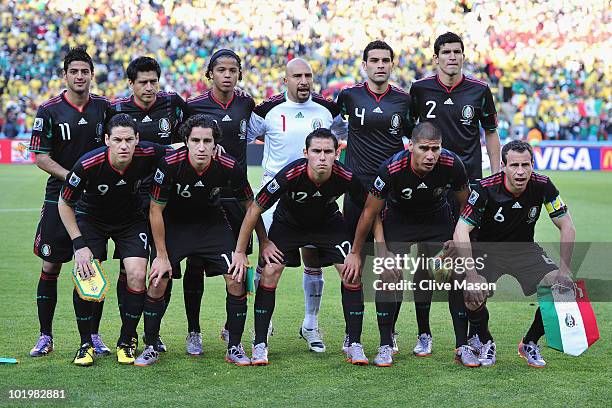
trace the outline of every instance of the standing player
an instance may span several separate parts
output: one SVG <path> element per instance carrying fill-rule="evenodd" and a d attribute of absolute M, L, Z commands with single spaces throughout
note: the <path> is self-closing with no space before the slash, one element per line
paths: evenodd
<path fill-rule="evenodd" d="M 219 143 L 230 156 L 234 157 L 241 169 L 246 173 L 246 160 L 247 128 L 255 103 L 252 97 L 236 90 L 237 82 L 242 79 L 242 68 L 240 56 L 228 49 L 220 49 L 211 56 L 205 76 L 212 81 L 212 88 L 203 94 L 187 101 L 188 115 L 205 114 L 213 118 L 220 128 L 223 136 Z M 188 325 L 187 348 L 187 354 L 198 355 L 202 353 L 202 344 L 199 321 L 201 304 L 204 286 L 203 263 L 196 257 L 190 257 L 187 261 L 187 265 L 183 282 L 183 292 Z M 234 196 L 232 189 L 224 187 L 221 191 L 221 204 L 237 240 L 245 211 L 243 207 Z M 221 338 L 227 342 L 229 338 L 229 333 L 226 324 L 221 332 Z M 248 255 L 252 250 L 250 245 Z"/>
<path fill-rule="evenodd" d="M 285 266 L 296 267 L 300 265 L 299 249 L 307 245 L 314 245 L 321 266 L 335 265 L 342 278 L 341 290 L 344 314 L 350 340 L 350 345 L 347 355 L 349 363 L 360 365 L 369 364 L 360 341 L 364 309 L 362 285 L 358 274 L 348 280 L 341 272 L 346 254 L 350 252 L 350 243 L 345 223 L 336 201 L 342 195 L 350 191 L 356 197 L 366 198 L 361 184 L 345 166 L 335 160 L 339 142 L 330 130 L 321 128 L 315 130 L 307 136 L 303 153 L 305 157 L 292 162 L 279 171 L 259 192 L 254 205 L 250 206 L 243 222 L 230 271 L 240 279 L 247 264 L 245 252 L 248 240 L 260 215 L 279 200 L 269 231 L 269 239 L 276 244 L 283 256 L 283 264 L 276 261 L 265 264 L 255 298 L 255 336 L 252 359 L 252 365 L 268 365 L 268 347 L 267 330 L 274 310 L 276 287 Z"/>
<path fill-rule="evenodd" d="M 265 143 L 262 164 L 264 171 L 261 187 L 268 183 L 278 171 L 293 161 L 303 157 L 302 146 L 307 135 L 320 127 L 330 128 L 339 114 L 336 104 L 312 92 L 313 84 L 313 74 L 310 66 L 304 59 L 296 58 L 287 63 L 284 81 L 287 89 L 285 93 L 274 96 L 255 107 L 250 120 L 247 134 L 250 141 L 256 138 L 264 138 Z M 307 341 L 309 350 L 317 352 L 324 352 L 326 348 L 318 328 L 318 319 L 324 283 L 321 269 L 316 258 L 317 252 L 305 247 L 302 251 L 304 262 L 303 284 L 305 303 L 305 315 L 299 334 Z M 275 206 L 261 215 L 268 230 L 270 228 Z M 258 273 L 262 270 L 258 265 Z"/>
<path fill-rule="evenodd" d="M 518 280 L 526 296 L 534 295 L 539 284 L 550 285 L 557 282 L 567 282 L 570 276 L 569 268 L 575 236 L 575 229 L 571 216 L 557 189 L 548 177 L 533 173 L 533 151 L 528 143 L 521 141 L 511 141 L 502 148 L 503 171 L 481 180 L 476 184 L 454 232 L 454 244 L 463 256 L 476 258 L 486 253 L 484 269 L 480 271 L 468 270 L 465 277 L 466 284 L 494 282 L 504 274 L 512 275 Z M 496 346 L 488 329 L 489 314 L 486 306 L 487 290 L 473 291 L 465 290 L 466 305 L 471 323 L 475 325 L 477 335 L 470 339 L 470 345 L 480 353 L 479 359 L 482 365 L 493 365 L 496 360 Z M 561 267 L 557 267 L 540 246 L 534 242 L 534 230 L 543 204 L 552 221 L 560 231 L 560 251 Z M 539 307 L 530 328 L 519 344 L 518 353 L 531 367 L 542 368 L 546 364 L 541 355 L 537 342 L 545 332 Z M 472 254 L 469 234 L 475 228 L 479 228 L 478 241 L 482 243 Z M 493 242 L 504 242 L 503 246 L 494 246 Z"/>
<path fill-rule="evenodd" d="M 420 122 L 431 121 L 441 130 L 443 137 L 442 146 L 458 155 L 464 164 L 471 184 L 482 178 L 482 157 L 480 128 L 484 128 L 484 137 L 491 167 L 492 173 L 498 173 L 500 164 L 500 140 L 496 129 L 497 125 L 496 109 L 491 91 L 487 84 L 462 73 L 464 58 L 464 44 L 459 36 L 448 31 L 437 38 L 434 44 L 434 53 L 433 60 L 437 67 L 437 74 L 414 82 L 409 92 L 412 97 L 411 116 Z M 462 330 L 467 333 L 467 315 L 465 310 L 458 309 L 452 318 L 456 333 Z M 451 205 L 455 220 L 459 219 L 460 207 L 451 195 L 448 199 Z M 429 314 L 429 305 L 423 304 L 423 313 Z M 453 301 L 453 303 L 460 303 L 460 298 Z"/>
<path fill-rule="evenodd" d="M 175 92 L 159 92 L 161 70 L 160 66 L 156 60 L 150 57 L 142 56 L 131 61 L 126 70 L 129 85 L 133 92 L 130 97 L 118 99 L 111 104 L 107 117 L 107 122 L 115 115 L 119 113 L 127 113 L 134 119 L 137 124 L 139 140 L 153 142 L 165 145 L 178 141 L 178 129 L 186 109 L 185 101 Z M 120 311 L 127 292 L 127 283 L 125 269 L 121 263 L 117 284 L 117 297 Z M 148 217 L 150 179 L 146 179 L 142 184 L 140 188 L 144 214 Z M 172 281 L 169 281 L 165 296 L 166 309 L 171 297 Z M 156 341 L 160 351 L 166 351 L 166 347 L 159 336 Z M 137 342 L 137 336 L 135 332 L 134 342 Z M 177 266 L 176 271 L 181 271 Z"/>
<path fill-rule="evenodd" d="M 199 114 L 190 117 L 181 127 L 180 131 L 186 146 L 162 159 L 155 174 L 151 190 L 150 221 L 157 254 L 152 265 L 151 278 L 164 276 L 172 270 L 171 266 L 190 256 L 201 257 L 207 277 L 222 275 L 225 279 L 227 295 L 226 300 L 227 324 L 229 335 L 226 360 L 239 366 L 250 365 L 250 359 L 246 356 L 241 342 L 247 311 L 246 289 L 243 281 L 234 280 L 228 272 L 235 241 L 234 234 L 229 226 L 220 202 L 220 191 L 230 185 L 233 196 L 244 206 L 252 201 L 253 194 L 242 166 L 230 156 L 225 155 L 213 157 L 216 145 L 222 134 L 219 126 L 211 116 Z M 157 352 L 150 346 L 138 360 L 146 361 L 148 365 L 157 361 Z M 267 245 L 264 227 L 260 220 L 258 231 L 264 233 L 260 240 L 263 250 Z M 168 279 L 161 279 L 163 288 Z M 148 338 L 157 334 L 146 332 Z"/>
<path fill-rule="evenodd" d="M 42 269 L 37 290 L 37 302 L 40 327 L 40 338 L 30 353 L 33 357 L 44 356 L 53 350 L 52 324 L 57 298 L 57 281 L 63 263 L 69 262 L 73 255 L 72 244 L 59 216 L 57 206 L 60 189 L 70 169 L 83 154 L 102 145 L 105 112 L 109 104 L 108 99 L 89 93 L 94 69 L 92 59 L 83 48 L 73 48 L 64 57 L 63 73 L 67 89 L 57 96 L 43 103 L 39 108 L 33 125 L 30 150 L 36 154 L 36 163 L 38 167 L 49 174 L 44 201 L 34 243 L 34 254 L 42 259 Z M 92 341 L 97 355 L 105 355 L 111 353 L 98 334 L 103 307 L 102 302 L 95 305 L 94 316 L 91 322 Z"/>
<path fill-rule="evenodd" d="M 338 96 L 337 102 L 343 116 L 348 116 L 348 136 L 345 162 L 362 183 L 366 191 L 370 188 L 377 174 L 379 166 L 392 155 L 404 149 L 403 136 L 409 136 L 412 125 L 409 114 L 410 104 L 410 96 L 400 88 L 390 84 L 389 80 L 394 64 L 394 51 L 386 42 L 378 40 L 369 43 L 363 51 L 362 67 L 367 74 L 367 81 L 342 90 Z M 352 239 L 363 208 L 357 204 L 358 200 L 349 194 L 345 198 L 343 211 Z M 389 317 L 395 325 L 401 304 L 401 300 L 396 303 L 396 309 Z M 394 328 L 394 348 L 397 352 L 396 333 Z M 371 242 L 374 236 L 369 236 Z"/>
<path fill-rule="evenodd" d="M 110 120 L 105 140 L 107 146 L 93 150 L 80 158 L 67 176 L 62 189 L 58 208 L 62 220 L 72 240 L 76 265 L 82 278 L 86 279 L 95 273 L 91 268 L 90 262 L 91 258 L 106 261 L 108 240 L 112 238 L 125 265 L 127 276 L 127 292 L 122 309 L 123 315 L 121 333 L 117 347 L 117 357 L 120 364 L 134 364 L 134 351 L 131 340 L 143 310 L 145 315 L 145 332 L 149 332 L 149 325 L 159 326 L 164 310 L 163 289 L 150 285 L 147 292 L 146 277 L 149 250 L 148 227 L 138 190 L 143 180 L 153 172 L 158 162 L 170 149 L 164 146 L 149 142 L 139 142 L 136 124 L 128 114 L 117 114 Z M 81 299 L 75 288 L 73 296 L 75 311 L 81 341 L 81 345 L 73 361 L 75 365 L 86 366 L 93 364 L 91 340 L 91 324 L 92 302 Z"/>
<path fill-rule="evenodd" d="M 452 238 L 455 223 L 446 196 L 447 185 L 462 205 L 466 203 L 469 193 L 468 181 L 464 166 L 455 154 L 441 148 L 442 135 L 435 125 L 426 122 L 415 126 L 407 151 L 399 152 L 384 162 L 379 169 L 378 175 L 371 188 L 364 210 L 357 227 L 352 251 L 345 261 L 347 273 L 359 273 L 361 261 L 360 255 L 361 249 L 376 217 L 384 209 L 383 229 L 386 246 L 394 254 L 406 255 L 410 253 L 410 246 L 414 243 L 421 244 L 418 253 L 431 257 L 442 248 L 442 243 Z M 393 360 L 392 321 L 383 318 L 392 312 L 393 304 L 383 299 L 377 303 L 379 329 L 381 337 L 379 352 L 374 361 L 377 366 L 390 366 Z M 422 301 L 431 302 L 432 291 L 415 290 L 416 315 L 420 336 L 431 338 L 428 320 L 419 306 Z M 431 356 L 431 341 L 422 338 L 420 348 L 414 352 L 416 356 Z M 456 333 L 456 347 L 460 351 L 467 343 L 465 332 Z M 424 269 L 420 269 L 415 272 L 414 281 L 418 289 L 418 282 L 426 278 Z M 470 355 L 472 363 L 477 360 L 472 353 L 463 353 L 458 351 L 461 359 L 467 362 Z M 463 306 L 450 303 L 458 296 L 451 296 L 449 290 L 449 307 L 452 313 L 454 308 Z"/>

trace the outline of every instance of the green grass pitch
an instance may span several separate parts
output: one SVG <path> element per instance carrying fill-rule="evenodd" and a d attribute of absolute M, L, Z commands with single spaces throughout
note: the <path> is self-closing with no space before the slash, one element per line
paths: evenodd
<path fill-rule="evenodd" d="M 195 406 L 383 406 L 608 406 L 612 393 L 610 383 L 612 352 L 608 338 L 612 328 L 610 303 L 594 303 L 602 339 L 582 356 L 575 358 L 545 348 L 543 352 L 549 366 L 542 370 L 530 369 L 516 354 L 516 345 L 530 324 L 536 305 L 532 302 L 490 302 L 491 329 L 498 346 L 498 364 L 490 368 L 468 369 L 453 364 L 453 334 L 446 303 L 433 303 L 431 318 L 434 341 L 434 356 L 419 360 L 410 354 L 417 334 L 413 306 L 405 303 L 398 324 L 400 351 L 393 368 L 357 367 L 345 363 L 340 351 L 344 327 L 340 303 L 339 280 L 334 270 L 327 270 L 320 322 L 328 348 L 323 355 L 310 354 L 297 334 L 303 315 L 302 273 L 297 269 L 287 269 L 279 285 L 274 319 L 275 334 L 270 341 L 270 366 L 237 368 L 223 360 L 224 345 L 217 337 L 225 316 L 223 279 L 206 279 L 201 318 L 205 354 L 198 358 L 185 356 L 186 322 L 183 305 L 181 281 L 175 282 L 173 297 L 160 331 L 169 349 L 156 366 L 146 368 L 117 365 L 114 355 L 98 358 L 92 368 L 80 368 L 69 364 L 79 343 L 72 305 L 72 286 L 67 265 L 60 276 L 58 303 L 54 321 L 55 351 L 45 358 L 29 358 L 28 353 L 39 335 L 35 296 L 41 261 L 31 251 L 46 178 L 36 167 L 2 165 L 0 171 L 0 357 L 17 357 L 19 365 L 0 365 L 0 405 L 28 406 L 34 402 L 8 400 L 9 389 L 65 389 L 65 401 L 38 401 L 35 406 Z M 555 172 L 550 174 L 570 207 L 577 229 L 577 241 L 609 241 L 609 212 L 612 207 L 612 174 L 601 173 Z M 114 286 L 118 268 L 116 261 L 105 264 L 113 285 L 106 302 L 101 332 L 108 346 L 114 346 L 120 326 Z M 378 344 L 378 334 L 373 304 L 367 303 L 363 340 L 368 356 L 374 357 Z M 541 241 L 558 241 L 557 229 L 544 215 L 538 224 L 537 239 Z M 252 185 L 258 187 L 262 169 L 251 166 L 249 173 Z M 252 303 L 251 299 L 244 344 L 248 344 L 252 320 Z"/>

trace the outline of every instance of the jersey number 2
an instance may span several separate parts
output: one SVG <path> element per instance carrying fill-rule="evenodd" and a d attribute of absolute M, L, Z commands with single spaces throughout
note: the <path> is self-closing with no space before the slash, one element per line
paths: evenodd
<path fill-rule="evenodd" d="M 430 100 L 425 103 L 427 106 L 431 106 L 426 116 L 426 118 L 435 118 L 436 116 L 437 115 L 433 114 L 433 110 L 434 110 L 436 106 L 436 102 L 431 100 Z"/>

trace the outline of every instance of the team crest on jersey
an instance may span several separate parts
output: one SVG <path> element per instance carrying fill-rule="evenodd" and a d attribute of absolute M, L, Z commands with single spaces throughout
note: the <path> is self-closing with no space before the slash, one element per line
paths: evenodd
<path fill-rule="evenodd" d="M 476 205 L 475 204 L 479 196 L 479 193 L 473 190 L 470 195 L 468 199 L 468 203 L 472 205 Z"/>
<path fill-rule="evenodd" d="M 43 129 L 43 119 L 38 117 L 36 117 L 34 122 L 32 130 L 35 131 L 42 131 Z"/>
<path fill-rule="evenodd" d="M 51 252 L 51 246 L 48 244 L 43 244 L 41 248 L 41 253 L 42 255 L 47 257 L 50 256 Z"/>
<path fill-rule="evenodd" d="M 164 177 L 164 173 L 159 169 L 157 169 L 154 178 L 155 182 L 162 184 Z"/>
<path fill-rule="evenodd" d="M 374 183 L 374 187 L 381 192 L 385 185 L 385 182 L 379 177 L 377 177 Z"/>
<path fill-rule="evenodd" d="M 528 213 L 528 218 L 527 223 L 531 223 L 535 222 L 538 216 L 538 212 L 539 208 L 538 206 L 534 206 L 532 207 L 531 207 Z"/>
<path fill-rule="evenodd" d="M 80 177 L 73 173 L 72 173 L 69 179 L 69 184 L 75 187 L 77 187 L 81 180 Z"/>
<path fill-rule="evenodd" d="M 401 124 L 401 116 L 398 114 L 396 113 L 392 115 L 391 120 L 391 127 L 398 130 Z"/>
<path fill-rule="evenodd" d="M 167 118 L 163 118 L 159 120 L 159 127 L 160 131 L 165 132 L 166 132 L 170 131 L 171 125 L 170 127 L 170 122 Z"/>
<path fill-rule="evenodd" d="M 314 118 L 312 122 L 312 129 L 315 130 L 320 128 L 323 127 L 323 123 L 321 119 L 317 118 Z"/>
<path fill-rule="evenodd" d="M 242 140 L 246 139 L 247 126 L 247 122 L 246 119 L 242 119 L 240 122 L 239 131 L 240 132 L 239 136 L 240 140 Z"/>
<path fill-rule="evenodd" d="M 475 112 L 474 107 L 471 105 L 464 105 L 462 109 L 462 116 L 461 123 L 465 125 L 470 125 L 473 118 L 474 118 Z"/>
<path fill-rule="evenodd" d="M 272 194 L 274 194 L 280 187 L 280 186 L 276 180 L 277 179 L 272 179 L 272 180 L 268 185 L 267 190 Z"/>

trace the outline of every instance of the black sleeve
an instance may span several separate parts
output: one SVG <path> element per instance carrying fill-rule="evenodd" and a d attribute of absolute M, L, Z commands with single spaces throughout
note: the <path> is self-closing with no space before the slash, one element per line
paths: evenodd
<path fill-rule="evenodd" d="M 30 152 L 50 154 L 51 153 L 53 144 L 52 126 L 53 126 L 51 114 L 44 106 L 38 107 L 38 109 L 32 129 L 32 133 L 29 148 Z"/>
<path fill-rule="evenodd" d="M 382 163 L 379 167 L 377 176 L 369 190 L 369 194 L 374 197 L 378 199 L 382 200 L 386 199 L 391 186 L 392 178 L 389 172 L 388 166 L 395 155 Z"/>
<path fill-rule="evenodd" d="M 285 175 L 288 168 L 286 167 L 280 171 L 260 190 L 255 199 L 255 202 L 264 212 L 270 208 L 271 208 L 274 203 L 279 200 L 282 195 L 287 189 L 289 186 L 289 182 L 286 178 Z"/>
<path fill-rule="evenodd" d="M 489 87 L 487 86 L 483 96 L 482 105 L 482 116 L 480 119 L 480 123 L 483 129 L 491 131 L 497 129 L 497 114 L 494 101 L 493 96 Z"/>
<path fill-rule="evenodd" d="M 160 204 L 166 204 L 170 198 L 174 181 L 173 168 L 167 164 L 165 158 L 162 158 L 159 163 L 151 183 L 150 194 L 150 199 Z"/>
<path fill-rule="evenodd" d="M 233 191 L 234 196 L 240 201 L 249 200 L 253 198 L 253 192 L 248 181 L 247 174 L 243 166 L 240 165 L 236 162 L 235 166 L 231 169 L 230 182 L 231 187 Z"/>
<path fill-rule="evenodd" d="M 60 195 L 65 202 L 71 206 L 74 206 L 78 201 L 86 187 L 87 181 L 87 174 L 80 161 L 79 160 L 66 176 Z"/>
<path fill-rule="evenodd" d="M 568 210 L 567 205 L 563 201 L 558 190 L 553 183 L 549 178 L 547 183 L 544 186 L 544 205 L 551 219 L 552 218 L 560 217 L 566 214 Z"/>
<path fill-rule="evenodd" d="M 475 227 L 480 227 L 482 220 L 482 216 L 486 208 L 488 198 L 486 189 L 479 183 L 477 183 L 469 196 L 468 201 L 460 217 L 466 223 Z"/>
<path fill-rule="evenodd" d="M 172 106 L 176 109 L 176 121 L 171 137 L 171 143 L 177 143 L 181 141 L 178 130 L 179 130 L 180 126 L 188 116 L 188 106 L 184 99 L 180 95 L 176 94 L 173 97 L 173 102 Z"/>
<path fill-rule="evenodd" d="M 468 184 L 468 177 L 463 163 L 458 156 L 454 156 L 454 160 L 453 164 L 451 180 L 451 189 L 454 191 L 459 191 L 464 189 Z"/>

